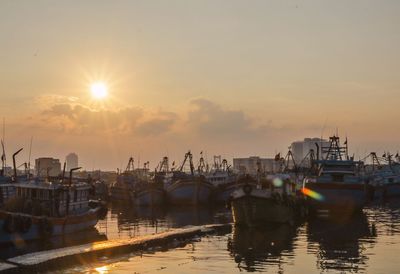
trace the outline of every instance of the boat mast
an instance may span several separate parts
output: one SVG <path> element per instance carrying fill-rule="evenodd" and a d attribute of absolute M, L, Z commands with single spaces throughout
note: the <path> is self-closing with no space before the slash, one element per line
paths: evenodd
<path fill-rule="evenodd" d="M 68 188 L 67 193 L 66 210 L 66 215 L 70 214 L 69 213 L 70 197 L 70 192 L 72 184 L 72 175 L 73 171 L 81 169 L 81 167 L 75 167 L 77 168 L 73 168 L 70 170 L 70 174 Z"/>
<path fill-rule="evenodd" d="M 5 119 L 3 116 L 3 124 L 2 137 L 1 141 L 2 149 L 2 154 L 1 158 L 2 162 L 2 170 L 1 175 L 5 175 L 6 162 L 5 145 Z"/>
<path fill-rule="evenodd" d="M 17 154 L 21 152 L 24 149 L 22 148 L 18 150 L 18 151 L 14 153 L 12 157 L 13 157 L 13 163 L 14 175 L 13 182 L 17 182 L 18 181 L 17 176 L 17 170 L 16 163 L 16 159 L 15 159 Z"/>
<path fill-rule="evenodd" d="M 29 151 L 28 162 L 27 167 L 28 171 L 27 178 L 30 179 L 30 166 L 31 154 L 32 148 L 33 136 L 31 136 L 30 145 Z"/>

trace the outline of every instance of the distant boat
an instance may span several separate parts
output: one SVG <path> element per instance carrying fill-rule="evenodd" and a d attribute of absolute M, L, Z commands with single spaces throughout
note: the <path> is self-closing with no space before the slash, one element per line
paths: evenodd
<path fill-rule="evenodd" d="M 347 139 L 344 146 L 339 145 L 341 144 L 338 136 L 329 137 L 330 143 L 329 147 L 321 147 L 321 155 L 326 155 L 324 159 L 314 161 L 318 168 L 318 173 L 316 177 L 312 178 L 310 177 L 305 179 L 302 191 L 307 197 L 307 201 L 311 210 L 321 216 L 328 216 L 337 213 L 350 215 L 362 209 L 367 200 L 368 186 L 359 172 L 359 168 L 363 163 L 355 161 L 352 157 L 348 157 Z"/>
<path fill-rule="evenodd" d="M 378 157 L 375 152 L 371 152 L 370 155 L 372 159 L 372 165 L 366 166 L 366 175 L 369 181 L 369 184 L 373 187 L 371 197 L 375 201 L 382 201 L 387 199 L 396 198 L 400 198 L 400 164 L 392 160 L 392 155 L 388 152 L 382 155 L 386 157 Z M 398 158 L 398 153 L 395 157 Z"/>
<path fill-rule="evenodd" d="M 302 201 L 296 193 L 296 183 L 285 177 L 277 177 L 272 180 L 268 179 L 268 180 L 259 181 L 256 186 L 253 183 L 253 179 L 248 175 L 248 183 L 244 184 L 241 188 L 236 189 L 231 196 L 231 205 L 232 213 L 235 225 L 249 226 L 250 227 L 270 223 L 280 223 L 295 224 L 297 214 L 300 216 L 305 214 L 301 212 L 302 208 Z"/>
<path fill-rule="evenodd" d="M 165 196 L 166 196 L 162 181 L 157 180 L 156 176 L 153 176 L 153 178 L 149 178 L 136 183 L 131 193 L 132 203 L 137 206 L 159 206 L 164 205 L 165 201 Z"/>
<path fill-rule="evenodd" d="M 221 160 L 221 156 L 214 156 L 214 163 L 210 171 L 205 174 L 206 180 L 210 182 L 214 186 L 215 190 L 214 195 L 214 202 L 218 204 L 223 204 L 227 202 L 232 192 L 236 189 L 237 185 L 237 176 L 231 170 L 226 159 Z"/>
<path fill-rule="evenodd" d="M 128 164 L 124 172 L 118 175 L 116 180 L 110 188 L 110 197 L 111 201 L 118 203 L 130 203 L 132 198 L 131 194 L 137 181 L 138 181 L 137 174 L 135 174 L 134 161 L 133 157 L 130 157 Z"/>
<path fill-rule="evenodd" d="M 212 184 L 209 183 L 203 175 L 199 175 L 194 173 L 194 169 L 191 151 L 185 154 L 185 158 L 178 172 L 174 172 L 174 177 L 171 183 L 166 186 L 167 197 L 170 204 L 175 205 L 202 205 L 209 204 L 212 200 L 212 196 L 214 188 Z M 191 174 L 186 174 L 183 172 L 183 168 L 186 162 L 188 160 L 190 167 Z"/>

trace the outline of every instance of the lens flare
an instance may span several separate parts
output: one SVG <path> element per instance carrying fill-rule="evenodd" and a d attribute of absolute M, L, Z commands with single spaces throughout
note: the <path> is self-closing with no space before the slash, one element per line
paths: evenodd
<path fill-rule="evenodd" d="M 324 196 L 321 194 L 310 189 L 304 187 L 303 189 L 302 187 L 302 192 L 303 194 L 312 198 L 319 201 L 323 201 L 324 200 Z"/>
<path fill-rule="evenodd" d="M 281 179 L 277 177 L 275 178 L 274 178 L 272 182 L 275 187 L 280 187 L 284 184 L 283 183 L 282 179 Z"/>

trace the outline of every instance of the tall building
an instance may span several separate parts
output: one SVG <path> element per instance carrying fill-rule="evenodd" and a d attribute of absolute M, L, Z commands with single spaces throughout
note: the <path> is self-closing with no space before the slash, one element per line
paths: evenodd
<path fill-rule="evenodd" d="M 50 157 L 43 157 L 35 160 L 35 173 L 40 177 L 55 176 L 59 176 L 61 173 L 61 164 L 59 159 L 55 159 Z"/>
<path fill-rule="evenodd" d="M 73 168 L 77 168 L 78 166 L 78 155 L 75 153 L 71 153 L 66 156 L 66 171 L 68 171 L 68 172 Z"/>
<path fill-rule="evenodd" d="M 309 154 L 310 150 L 313 150 L 314 152 L 315 157 L 317 157 L 317 143 L 319 147 L 320 158 L 322 158 L 326 155 L 321 154 L 321 147 L 326 147 L 330 144 L 327 140 L 319 138 L 306 138 L 302 141 L 296 141 L 291 144 L 291 149 L 295 161 L 297 165 L 298 164 L 302 163 L 302 166 L 307 166 L 309 163 L 309 161 L 303 161 L 304 158 Z"/>

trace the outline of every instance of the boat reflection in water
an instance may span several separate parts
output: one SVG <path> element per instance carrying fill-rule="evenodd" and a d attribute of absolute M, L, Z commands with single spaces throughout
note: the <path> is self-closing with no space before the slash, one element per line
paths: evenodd
<path fill-rule="evenodd" d="M 284 224 L 265 227 L 239 227 L 235 226 L 231 237 L 228 241 L 228 249 L 231 255 L 238 264 L 238 268 L 250 272 L 257 271 L 261 271 L 269 265 L 278 265 L 289 262 L 286 260 L 281 260 L 282 255 L 286 255 L 293 254 L 293 243 L 297 233 L 296 234 L 297 227 Z"/>
<path fill-rule="evenodd" d="M 346 219 L 342 222 L 334 222 L 331 220 L 326 220 L 316 219 L 309 221 L 307 228 L 308 250 L 317 255 L 318 267 L 324 270 L 356 271 L 365 270 L 368 257 L 365 253 L 365 248 L 371 248 L 376 241 L 376 230 L 374 225 L 370 225 L 365 214 L 361 213 L 352 217 L 351 219 Z"/>
<path fill-rule="evenodd" d="M 217 208 L 193 206 L 179 207 L 151 207 L 129 206 L 121 204 L 111 204 L 111 209 L 106 219 L 99 222 L 98 227 L 102 232 L 107 233 L 107 236 L 112 239 L 119 238 L 140 236 L 142 235 L 162 232 L 174 228 L 196 225 L 201 225 L 213 223 L 230 223 L 232 220 L 229 210 L 222 207 Z"/>

